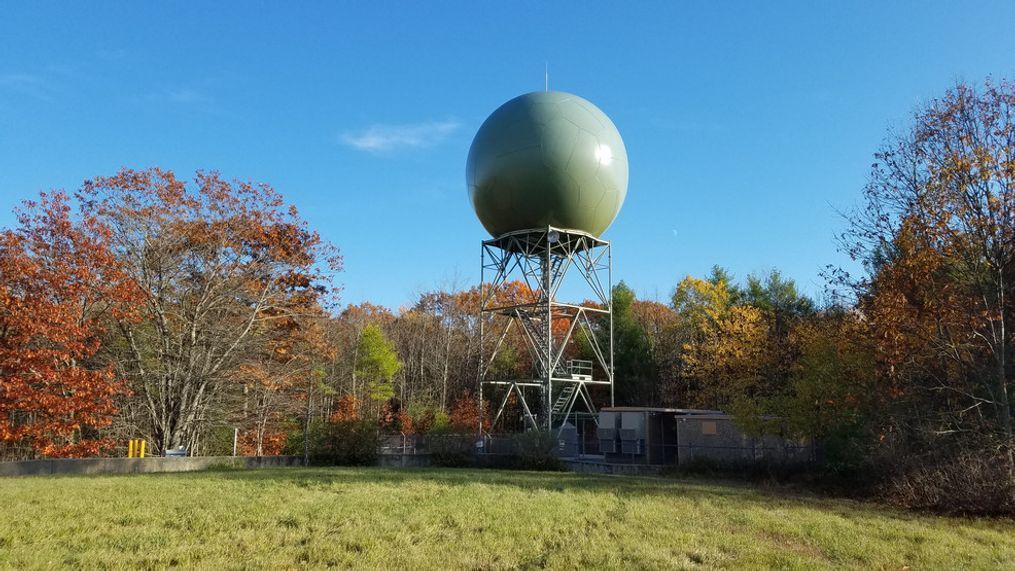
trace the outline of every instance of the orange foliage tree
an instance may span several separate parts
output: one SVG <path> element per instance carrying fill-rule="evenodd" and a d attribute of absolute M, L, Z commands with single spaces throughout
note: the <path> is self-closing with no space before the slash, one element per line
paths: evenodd
<path fill-rule="evenodd" d="M 361 405 L 359 400 L 355 395 L 347 394 L 341 397 L 337 400 L 333 410 L 329 418 L 330 422 L 345 422 L 357 420 L 361 419 Z"/>
<path fill-rule="evenodd" d="M 476 432 L 479 427 L 480 406 L 476 397 L 469 391 L 465 391 L 462 396 L 453 403 L 449 415 L 449 423 L 453 431 L 463 433 Z M 489 401 L 483 401 L 482 406 L 483 428 L 484 432 L 490 430 L 490 420 Z"/>
<path fill-rule="evenodd" d="M 877 155 L 865 192 L 865 206 L 852 216 L 851 227 L 844 240 L 854 258 L 863 262 L 868 275 L 853 283 L 860 300 L 859 308 L 868 320 L 881 370 L 882 389 L 895 403 L 890 410 L 894 426 L 908 435 L 908 451 L 938 453 L 945 449 L 968 450 L 975 447 L 1003 459 L 1010 482 L 1015 480 L 1015 292 L 1015 83 L 987 81 L 983 88 L 960 84 L 917 112 L 912 130 L 891 138 Z"/>
<path fill-rule="evenodd" d="M 194 450 L 219 407 L 246 385 L 239 368 L 287 347 L 286 336 L 296 335 L 301 329 L 284 326 L 316 313 L 331 291 L 329 277 L 342 264 L 335 248 L 323 241 L 269 185 L 222 179 L 217 173 L 198 172 L 191 186 L 168 171 L 159 169 L 123 170 L 114 176 L 87 181 L 80 193 L 87 215 L 101 220 L 110 230 L 110 243 L 130 281 L 141 291 L 138 322 L 121 321 L 118 362 L 137 393 L 147 420 L 142 428 L 151 435 L 156 451 L 183 445 Z"/>
<path fill-rule="evenodd" d="M 67 195 L 43 194 L 38 202 L 26 202 L 26 209 L 19 213 L 19 228 L 0 232 L 0 443 L 27 448 L 30 455 L 57 456 L 80 456 L 96 454 L 113 446 L 111 439 L 98 437 L 97 429 L 108 426 L 116 409 L 114 398 L 126 392 L 123 382 L 117 378 L 111 365 L 93 365 L 91 360 L 100 346 L 100 336 L 111 319 L 127 321 L 132 317 L 127 308 L 138 299 L 137 291 L 127 279 L 108 247 L 109 229 L 94 217 L 72 220 Z"/>
<path fill-rule="evenodd" d="M 236 394 L 241 401 L 232 406 L 235 424 L 242 428 L 249 446 L 243 449 L 254 455 L 277 454 L 284 442 L 284 434 L 294 416 L 304 416 L 304 426 L 308 423 L 313 410 L 315 398 L 319 399 L 325 392 L 321 382 L 323 365 L 334 360 L 335 353 L 321 326 L 324 316 L 315 316 L 312 308 L 308 307 L 304 316 L 288 316 L 274 323 L 274 327 L 265 332 L 265 339 L 260 351 L 251 353 L 246 361 L 238 367 L 237 378 L 244 383 L 242 395 Z"/>

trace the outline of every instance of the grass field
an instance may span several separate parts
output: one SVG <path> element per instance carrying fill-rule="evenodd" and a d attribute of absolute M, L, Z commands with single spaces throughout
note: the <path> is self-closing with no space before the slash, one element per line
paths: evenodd
<path fill-rule="evenodd" d="M 854 502 L 782 495 L 747 487 L 645 478 L 595 477 L 571 474 L 438 469 L 434 470 L 335 469 L 286 469 L 121 476 L 32 477 L 0 479 L 0 566 L 19 568 L 66 567 L 130 567 L 275 568 L 341 566 L 400 568 L 609 567 L 642 568 L 748 567 L 1015 568 L 1015 522 L 953 519 L 901 513 Z"/>

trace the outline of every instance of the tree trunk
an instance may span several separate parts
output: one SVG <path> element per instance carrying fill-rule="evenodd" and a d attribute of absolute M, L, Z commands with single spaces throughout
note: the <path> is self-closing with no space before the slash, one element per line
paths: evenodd
<path fill-rule="evenodd" d="M 998 348 L 998 355 L 996 359 L 996 376 L 997 388 L 995 400 L 999 423 L 1004 442 L 1005 457 L 1007 464 L 1008 477 L 1015 482 L 1015 438 L 1013 438 L 1012 413 L 1011 401 L 1006 374 L 1007 365 L 1005 357 L 1008 350 L 1007 342 Z"/>
<path fill-rule="evenodd" d="M 303 432 L 304 465 L 309 467 L 309 433 L 311 421 L 312 401 L 312 380 L 308 384 L 306 399 L 307 399 L 307 404 L 305 414 Z"/>

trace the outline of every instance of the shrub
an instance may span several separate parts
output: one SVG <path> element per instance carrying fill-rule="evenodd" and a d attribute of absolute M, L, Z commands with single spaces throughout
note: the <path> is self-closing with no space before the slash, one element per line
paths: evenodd
<path fill-rule="evenodd" d="M 898 471 L 882 488 L 883 499 L 904 508 L 927 510 L 946 513 L 972 515 L 1009 516 L 1015 515 L 1015 481 L 1009 473 L 1005 453 L 994 448 L 967 451 L 950 454 L 937 454 L 914 458 Z"/>
<path fill-rule="evenodd" d="M 398 420 L 400 424 L 400 429 L 403 434 L 424 434 L 445 431 L 449 426 L 448 416 L 441 408 L 421 403 L 412 403 L 407 407 L 403 407 L 399 412 Z"/>
<path fill-rule="evenodd" d="M 311 424 L 309 436 L 309 458 L 312 465 L 376 465 L 380 435 L 376 423 L 370 420 L 346 420 L 335 422 L 319 422 Z M 286 453 L 291 454 L 302 455 L 304 442 L 302 430 L 292 432 L 285 446 Z"/>
<path fill-rule="evenodd" d="M 512 436 L 512 447 L 515 458 L 515 468 L 529 470 L 562 470 L 562 465 L 558 457 L 558 439 L 555 431 L 531 430 Z"/>
<path fill-rule="evenodd" d="M 339 465 L 374 465 L 377 461 L 377 453 L 380 437 L 376 424 L 371 420 L 354 420 L 344 422 L 330 423 L 324 432 L 323 437 L 312 450 L 316 462 Z"/>
<path fill-rule="evenodd" d="M 450 419 L 448 414 L 444 410 L 437 408 L 434 416 L 434 420 L 430 430 L 434 432 L 441 432 L 450 430 Z"/>
<path fill-rule="evenodd" d="M 475 436 L 471 435 L 451 433 L 447 429 L 427 435 L 427 447 L 430 454 L 430 458 L 432 466 L 449 467 L 464 467 L 474 465 L 474 446 Z"/>
<path fill-rule="evenodd" d="M 872 464 L 856 465 L 834 465 L 823 463 L 786 462 L 771 459 L 723 461 L 706 458 L 696 458 L 690 461 L 664 468 L 662 472 L 665 476 L 732 480 L 764 485 L 787 486 L 829 495 L 859 498 L 870 497 L 883 477 L 884 471 Z"/>

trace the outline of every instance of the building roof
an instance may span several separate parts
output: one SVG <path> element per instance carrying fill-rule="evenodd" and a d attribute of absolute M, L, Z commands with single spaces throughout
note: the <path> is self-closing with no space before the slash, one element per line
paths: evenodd
<path fill-rule="evenodd" d="M 708 415 L 711 416 L 730 416 L 725 413 L 717 410 L 699 409 L 689 409 L 656 407 L 645 407 L 622 406 L 618 407 L 603 407 L 600 412 L 646 412 L 667 413 L 688 416 Z"/>

